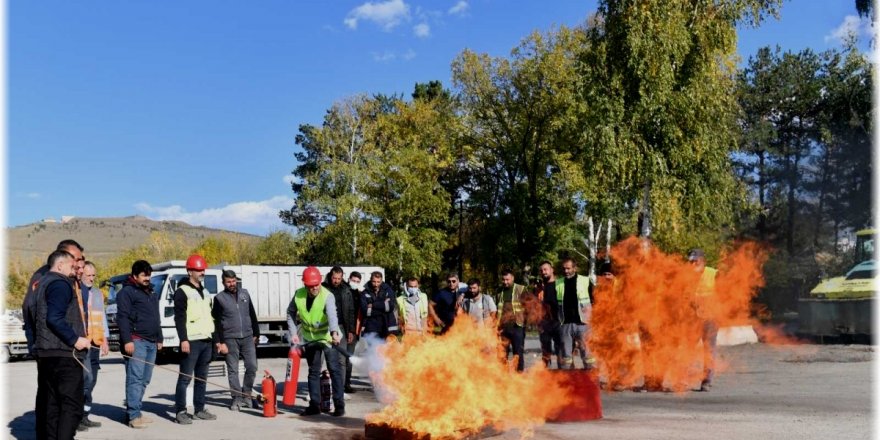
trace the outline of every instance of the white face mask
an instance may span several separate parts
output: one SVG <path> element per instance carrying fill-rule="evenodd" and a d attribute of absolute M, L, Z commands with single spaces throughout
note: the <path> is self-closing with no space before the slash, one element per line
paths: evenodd
<path fill-rule="evenodd" d="M 410 296 L 414 296 L 418 294 L 419 290 L 419 288 L 417 287 L 407 287 L 407 292 L 408 292 Z"/>
<path fill-rule="evenodd" d="M 350 281 L 349 283 L 352 288 L 356 290 L 361 290 L 362 286 L 360 282 L 354 283 L 356 282 Z"/>

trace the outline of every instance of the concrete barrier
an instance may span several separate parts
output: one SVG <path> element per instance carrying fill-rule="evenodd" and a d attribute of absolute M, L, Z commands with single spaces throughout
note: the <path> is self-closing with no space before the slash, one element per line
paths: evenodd
<path fill-rule="evenodd" d="M 758 342 L 758 337 L 752 326 L 748 325 L 739 326 L 723 327 L 719 329 L 716 339 L 717 346 L 730 346 L 746 344 L 753 344 Z"/>

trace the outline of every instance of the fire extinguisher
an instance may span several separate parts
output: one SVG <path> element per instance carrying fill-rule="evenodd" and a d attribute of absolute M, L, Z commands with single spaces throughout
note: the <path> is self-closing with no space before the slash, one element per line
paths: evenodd
<path fill-rule="evenodd" d="M 263 413 L 264 417 L 276 417 L 276 384 L 275 380 L 271 375 L 268 370 L 264 370 L 264 377 L 262 383 L 262 393 L 264 401 L 263 404 Z"/>
<path fill-rule="evenodd" d="M 296 347 L 291 347 L 288 358 L 283 394 L 283 404 L 287 406 L 293 406 L 295 402 L 298 380 L 301 356 L 300 349 Z"/>
<path fill-rule="evenodd" d="M 332 394 L 331 382 L 329 374 L 327 370 L 323 370 L 321 375 L 320 382 L 321 395 L 320 406 L 321 411 L 327 413 L 331 412 Z"/>

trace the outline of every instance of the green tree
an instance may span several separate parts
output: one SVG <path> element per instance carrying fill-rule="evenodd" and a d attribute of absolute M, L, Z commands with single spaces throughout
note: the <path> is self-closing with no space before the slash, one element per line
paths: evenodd
<path fill-rule="evenodd" d="M 523 269 L 537 258 L 571 245 L 560 241 L 559 229 L 571 226 L 576 212 L 575 195 L 587 191 L 582 171 L 571 160 L 572 151 L 577 151 L 575 118 L 580 105 L 576 93 L 575 53 L 584 43 L 584 30 L 563 28 L 546 33 L 533 33 L 511 52 L 510 58 L 494 57 L 465 50 L 452 63 L 453 78 L 464 110 L 465 142 L 472 148 L 464 166 L 469 179 L 463 189 L 469 227 L 468 242 L 472 243 L 473 260 L 483 262 L 490 273 L 503 265 Z"/>
<path fill-rule="evenodd" d="M 730 233 L 736 208 L 743 202 L 743 194 L 732 172 L 729 154 L 736 144 L 735 57 L 737 24 L 743 22 L 756 25 L 768 14 L 775 15 L 780 2 L 776 0 L 665 1 L 659 0 L 606 0 L 600 2 L 598 14 L 589 30 L 587 49 L 581 53 L 579 66 L 581 99 L 588 104 L 582 116 L 585 148 L 580 156 L 587 176 L 608 182 L 626 206 L 637 208 L 641 236 L 649 236 L 668 249 L 680 251 L 691 246 L 708 244 L 717 240 L 718 235 Z"/>
<path fill-rule="evenodd" d="M 274 231 L 264 238 L 256 245 L 252 262 L 258 264 L 293 264 L 297 262 L 300 255 L 298 243 L 294 236 L 290 233 L 285 231 Z"/>

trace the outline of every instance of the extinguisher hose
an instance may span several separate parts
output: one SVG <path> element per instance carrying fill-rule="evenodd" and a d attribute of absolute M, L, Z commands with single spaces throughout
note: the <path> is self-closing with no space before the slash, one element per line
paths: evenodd
<path fill-rule="evenodd" d="M 149 365 L 174 373 L 180 376 L 188 377 L 193 380 L 197 380 L 217 387 L 227 391 L 233 394 L 237 394 L 247 398 L 254 398 L 255 396 L 236 390 L 230 388 L 208 380 L 191 375 L 182 373 L 171 368 L 165 367 L 158 364 L 124 354 L 121 350 L 119 354 L 124 358 L 137 361 Z M 85 365 L 77 358 L 76 353 L 77 351 L 74 347 L 72 354 L 77 363 L 84 369 L 86 369 Z M 265 402 L 266 400 L 264 394 L 253 390 L 252 394 L 258 395 L 261 402 Z M 90 349 L 98 349 L 101 347 L 90 347 Z"/>

